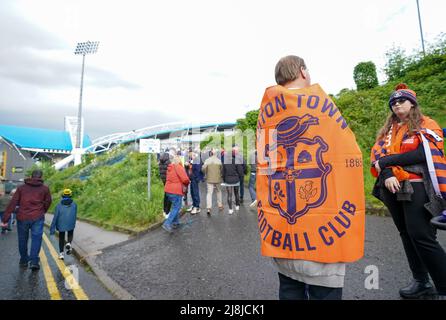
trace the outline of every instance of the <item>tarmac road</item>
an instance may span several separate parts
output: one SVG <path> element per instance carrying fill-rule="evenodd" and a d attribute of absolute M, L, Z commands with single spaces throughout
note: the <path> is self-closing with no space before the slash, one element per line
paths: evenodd
<path fill-rule="evenodd" d="M 161 228 L 155 229 L 139 237 L 101 249 L 102 253 L 96 256 L 95 262 L 111 278 L 137 299 L 214 300 L 276 300 L 278 296 L 278 279 L 277 274 L 269 259 L 260 255 L 260 241 L 257 223 L 257 213 L 249 208 L 249 203 L 245 203 L 232 215 L 228 214 L 227 208 L 221 212 L 215 209 L 209 217 L 205 212 L 192 216 L 188 213 L 180 219 L 186 224 L 175 233 L 169 234 Z M 64 263 L 78 272 L 81 291 L 66 288 L 66 278 L 70 276 L 57 258 L 57 238 L 46 235 L 46 239 L 43 243 L 41 270 L 37 272 L 19 268 L 18 263 L 17 234 L 14 225 L 14 232 L 0 236 L 0 300 L 7 299 L 33 300 L 62 299 L 66 300 L 83 299 L 115 299 L 112 295 L 105 289 L 96 276 L 84 268 L 74 256 L 67 256 Z M 388 217 L 366 216 L 366 232 L 365 255 L 360 261 L 348 265 L 343 297 L 350 300 L 399 300 L 398 289 L 408 283 L 411 277 L 400 239 L 392 220 Z M 371 266 L 379 272 L 377 289 L 365 289 L 369 274 L 364 272 Z M 446 248 L 446 233 L 439 232 L 440 243 Z M 90 232 L 82 236 L 78 233 L 78 239 L 85 241 L 91 237 Z"/>
<path fill-rule="evenodd" d="M 114 280 L 138 299 L 185 299 L 192 300 L 211 299 L 238 300 L 251 299 L 274 300 L 278 298 L 278 279 L 277 274 L 269 259 L 261 256 L 256 212 L 249 209 L 249 204 L 245 203 L 239 211 L 229 216 L 227 209 L 221 213 L 215 208 L 210 217 L 203 211 L 197 215 L 186 214 L 181 220 L 187 224 L 176 233 L 170 234 L 159 228 L 139 238 L 105 249 L 97 262 Z M 366 216 L 366 238 L 364 258 L 353 264 L 348 264 L 343 299 L 384 300 L 399 300 L 398 289 L 408 284 L 411 277 L 400 239 L 392 220 L 388 217 Z M 379 276 L 378 289 L 366 289 L 365 283 L 370 273 L 365 273 L 367 266 L 376 266 Z M 440 231 L 439 238 L 442 245 L 446 248 L 446 233 Z M 202 191 L 201 200 L 205 199 Z"/>
<path fill-rule="evenodd" d="M 49 235 L 46 227 L 41 253 L 40 271 L 32 271 L 28 268 L 20 268 L 18 264 L 19 260 L 16 226 L 14 224 L 12 232 L 0 235 L 0 300 L 88 300 L 96 300 L 115 299 L 102 285 L 92 273 L 87 271 L 81 263 L 72 255 L 66 256 L 64 261 L 58 260 L 58 238 Z M 74 277 L 77 281 L 78 287 L 73 281 Z"/>

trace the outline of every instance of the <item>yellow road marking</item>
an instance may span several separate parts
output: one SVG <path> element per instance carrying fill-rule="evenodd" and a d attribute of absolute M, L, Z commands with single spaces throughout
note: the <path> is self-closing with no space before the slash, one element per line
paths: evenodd
<path fill-rule="evenodd" d="M 50 294 L 51 300 L 62 300 L 60 293 L 58 289 L 50 268 L 45 254 L 43 248 L 41 248 L 39 256 L 40 258 L 43 270 L 44 276 L 49 294 Z"/>
<path fill-rule="evenodd" d="M 44 235 L 43 233 L 43 238 L 49 249 L 51 255 L 55 261 L 59 269 L 66 280 L 70 285 L 72 289 L 71 289 L 78 300 L 89 300 L 88 296 L 85 293 L 79 284 L 70 271 L 65 265 L 58 257 L 58 255 L 56 251 L 49 240 L 45 233 Z"/>

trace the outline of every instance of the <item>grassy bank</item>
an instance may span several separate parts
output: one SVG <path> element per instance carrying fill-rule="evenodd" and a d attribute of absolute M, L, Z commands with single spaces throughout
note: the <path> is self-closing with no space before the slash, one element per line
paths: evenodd
<path fill-rule="evenodd" d="M 147 187 L 147 154 L 141 154 L 132 152 L 128 153 L 126 149 L 121 148 L 110 153 L 96 157 L 91 163 L 69 168 L 59 172 L 54 171 L 48 165 L 44 165 L 45 183 L 49 186 L 53 196 L 53 203 L 49 211 L 53 212 L 55 206 L 58 202 L 64 188 L 69 188 L 73 190 L 73 197 L 78 205 L 78 216 L 100 223 L 114 225 L 139 231 L 162 218 L 163 186 L 158 174 L 156 159 L 152 157 L 152 168 L 151 201 L 148 200 Z M 108 164 L 119 157 L 123 160 L 113 164 Z"/>

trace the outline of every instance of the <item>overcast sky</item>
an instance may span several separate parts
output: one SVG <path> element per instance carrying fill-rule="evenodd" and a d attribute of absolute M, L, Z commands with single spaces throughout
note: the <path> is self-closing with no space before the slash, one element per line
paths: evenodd
<path fill-rule="evenodd" d="M 314 83 L 319 83 L 327 93 L 337 94 L 342 88 L 354 88 L 353 69 L 357 63 L 372 60 L 380 70 L 385 66 L 384 53 L 394 45 L 406 49 L 409 53 L 421 47 L 416 0 L 325 0 L 298 1 L 294 0 L 227 0 L 223 1 L 201 0 L 142 1 L 134 0 L 0 0 L 0 28 L 2 32 L 0 47 L 0 124 L 26 126 L 63 130 L 64 115 L 77 116 L 82 58 L 74 53 L 77 42 L 100 41 L 98 53 L 86 57 L 83 105 L 86 133 L 93 138 L 116 132 L 127 131 L 161 123 L 177 121 L 232 122 L 241 117 L 248 111 L 258 108 L 265 88 L 274 84 L 274 66 L 281 57 L 290 54 L 299 55 L 305 59 Z M 420 0 L 425 40 L 430 41 L 446 30 L 446 0 Z M 378 76 L 381 82 L 385 80 L 381 71 Z"/>

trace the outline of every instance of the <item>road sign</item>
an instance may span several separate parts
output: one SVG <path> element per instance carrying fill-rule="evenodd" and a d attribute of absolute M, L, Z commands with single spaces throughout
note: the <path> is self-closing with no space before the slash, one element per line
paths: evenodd
<path fill-rule="evenodd" d="M 161 148 L 160 139 L 140 139 L 139 142 L 139 152 L 142 153 L 160 153 Z"/>
<path fill-rule="evenodd" d="M 142 153 L 148 153 L 148 195 L 149 201 L 151 198 L 151 154 L 154 153 L 160 153 L 161 148 L 160 141 L 159 139 L 140 139 L 139 147 L 139 152 Z"/>
<path fill-rule="evenodd" d="M 11 171 L 13 172 L 11 173 L 23 173 L 24 169 L 23 167 L 12 167 Z"/>

